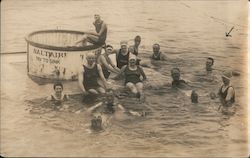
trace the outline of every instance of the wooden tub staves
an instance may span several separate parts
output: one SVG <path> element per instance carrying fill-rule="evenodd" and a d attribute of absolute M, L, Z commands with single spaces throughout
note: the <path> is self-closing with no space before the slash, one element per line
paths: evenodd
<path fill-rule="evenodd" d="M 44 30 L 42 31 L 37 31 L 30 34 L 26 37 L 27 45 L 27 63 L 28 75 L 31 77 L 37 77 L 42 79 L 57 80 L 76 80 L 77 78 L 78 71 L 81 65 L 86 61 L 85 57 L 88 52 L 92 52 L 94 53 L 99 50 L 103 46 L 99 45 L 90 44 L 86 46 L 73 46 L 74 43 L 82 37 L 85 33 L 80 31 L 60 30 Z"/>

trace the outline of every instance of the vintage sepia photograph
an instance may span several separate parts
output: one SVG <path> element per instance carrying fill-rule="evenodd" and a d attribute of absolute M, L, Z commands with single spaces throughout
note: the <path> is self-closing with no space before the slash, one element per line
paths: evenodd
<path fill-rule="evenodd" d="M 1 0 L 1 50 L 0 57 L 1 61 L 0 144 L 0 157 L 236 157 L 249 157 L 249 101 L 250 95 L 248 91 L 250 74 L 248 70 L 250 66 L 248 57 L 249 49 L 249 12 L 250 8 L 248 0 L 21 0 Z"/>

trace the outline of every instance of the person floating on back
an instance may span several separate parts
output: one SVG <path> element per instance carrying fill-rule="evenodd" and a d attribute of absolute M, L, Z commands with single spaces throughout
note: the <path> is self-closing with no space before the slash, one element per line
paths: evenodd
<path fill-rule="evenodd" d="M 95 27 L 96 32 L 91 32 L 84 34 L 82 38 L 74 43 L 76 44 L 76 45 L 80 43 L 82 43 L 82 46 L 88 45 L 86 43 L 87 41 L 94 44 L 104 45 L 107 37 L 107 26 L 101 18 L 99 14 L 95 14 L 94 16 L 95 22 L 94 20 L 93 24 Z"/>
<path fill-rule="evenodd" d="M 89 93 L 94 94 L 105 93 L 105 89 L 107 89 L 107 83 L 102 71 L 102 69 L 100 65 L 96 63 L 96 58 L 95 54 L 91 53 L 88 53 L 86 57 L 87 63 L 81 67 L 81 68 L 78 74 L 78 79 L 79 85 L 84 95 L 89 94 Z"/>

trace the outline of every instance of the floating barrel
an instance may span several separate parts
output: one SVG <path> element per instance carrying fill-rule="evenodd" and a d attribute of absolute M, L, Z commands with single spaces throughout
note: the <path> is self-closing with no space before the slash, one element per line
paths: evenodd
<path fill-rule="evenodd" d="M 44 30 L 42 31 L 37 31 L 30 34 L 26 37 L 27 45 L 27 63 L 28 75 L 31 77 L 36 77 L 44 79 L 59 80 L 73 80 L 77 79 L 77 75 L 80 67 L 86 60 L 85 58 L 87 53 L 92 52 L 94 53 L 103 47 L 101 45 L 89 44 L 86 46 L 73 46 L 73 44 L 81 38 L 85 33 L 80 31 L 60 30 Z"/>

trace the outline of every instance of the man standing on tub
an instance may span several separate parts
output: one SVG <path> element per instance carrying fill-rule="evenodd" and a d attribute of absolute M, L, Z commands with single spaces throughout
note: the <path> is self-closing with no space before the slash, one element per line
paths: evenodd
<path fill-rule="evenodd" d="M 75 43 L 77 46 L 80 42 L 82 46 L 86 45 L 86 43 L 87 41 L 94 44 L 98 44 L 102 45 L 105 44 L 106 39 L 107 35 L 107 26 L 101 18 L 99 14 L 95 14 L 94 16 L 95 22 L 94 20 L 93 25 L 95 26 L 96 34 L 95 32 L 91 32 L 84 34 L 82 38 Z"/>

